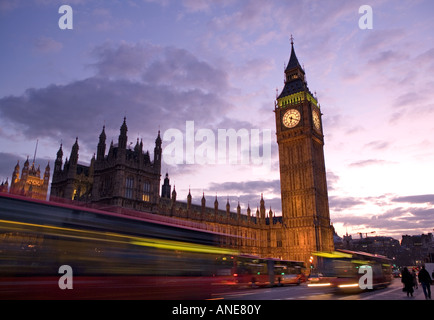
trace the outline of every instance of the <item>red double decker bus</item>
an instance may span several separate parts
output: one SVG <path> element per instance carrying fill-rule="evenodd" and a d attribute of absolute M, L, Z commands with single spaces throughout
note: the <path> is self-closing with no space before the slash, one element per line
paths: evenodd
<path fill-rule="evenodd" d="M 301 283 L 306 281 L 305 273 L 305 267 L 304 262 L 283 260 L 244 255 L 236 256 L 235 258 L 233 270 L 234 282 L 239 287 L 253 287 L 270 286 L 292 284 L 298 285 Z"/>

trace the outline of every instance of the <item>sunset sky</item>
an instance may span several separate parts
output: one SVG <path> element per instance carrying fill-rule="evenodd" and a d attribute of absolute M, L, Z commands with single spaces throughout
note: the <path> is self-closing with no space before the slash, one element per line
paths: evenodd
<path fill-rule="evenodd" d="M 216 194 L 223 209 L 228 196 L 233 212 L 239 200 L 244 214 L 248 203 L 255 210 L 263 193 L 266 207 L 281 215 L 278 153 L 275 135 L 274 102 L 283 87 L 283 71 L 291 53 L 290 35 L 294 36 L 294 48 L 299 60 L 304 66 L 310 90 L 316 94 L 321 106 L 325 139 L 325 152 L 331 220 L 338 234 L 374 233 L 400 239 L 402 234 L 432 233 L 434 226 L 434 2 L 430 0 L 331 1 L 187 0 L 94 1 L 82 0 L 0 0 L 0 181 L 10 180 L 15 164 L 33 156 L 38 139 L 37 162 L 43 169 L 49 161 L 53 171 L 55 156 L 61 142 L 67 157 L 77 136 L 80 144 L 79 162 L 87 164 L 95 152 L 100 132 L 105 124 L 108 143 L 112 140 L 116 143 L 124 116 L 127 120 L 129 141 L 135 144 L 139 137 L 152 155 L 158 129 L 162 137 L 176 130 L 186 139 L 188 123 L 193 123 L 196 134 L 202 129 L 215 135 L 216 155 L 219 129 L 245 129 L 249 132 L 271 133 L 271 161 L 259 165 L 250 158 L 249 163 L 185 163 L 174 165 L 163 158 L 162 175 L 168 172 L 180 200 L 186 199 L 190 187 L 194 202 L 200 203 L 203 191 L 207 197 L 207 205 L 212 206 Z M 73 30 L 60 30 L 58 22 L 62 15 L 57 12 L 63 3 L 73 8 Z M 370 5 L 373 10 L 373 29 L 359 29 L 361 5 Z M 193 151 L 202 145 L 202 137 L 196 136 Z M 163 141 L 163 149 L 172 143 Z M 190 148 L 184 145 L 184 157 Z"/>

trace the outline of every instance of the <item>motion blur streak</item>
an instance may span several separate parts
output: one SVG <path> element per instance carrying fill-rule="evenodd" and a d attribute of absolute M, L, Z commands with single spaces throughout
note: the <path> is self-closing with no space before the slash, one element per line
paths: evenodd
<path fill-rule="evenodd" d="M 357 287 L 360 285 L 357 283 L 354 283 L 350 284 L 344 284 L 337 286 L 340 288 L 352 288 Z"/>
<path fill-rule="evenodd" d="M 322 287 L 331 286 L 331 283 L 311 283 L 307 285 L 310 287 Z"/>
<path fill-rule="evenodd" d="M 64 204 L 34 200 L 0 193 L 0 299 L 204 299 L 213 297 L 228 288 L 228 283 L 233 283 L 231 273 L 237 251 L 222 248 L 223 235 L 168 223 L 96 210 Z M 73 272 L 73 290 L 60 290 L 58 282 L 61 275 L 57 272 L 62 265 L 69 265 Z"/>
<path fill-rule="evenodd" d="M 392 283 L 392 269 L 391 260 L 384 256 L 362 252 L 339 249 L 339 251 L 329 252 L 313 252 L 312 254 L 317 256 L 318 260 L 321 265 L 321 277 L 317 278 L 315 284 L 310 286 L 318 286 L 327 284 L 339 291 L 350 292 L 348 291 L 366 290 L 360 286 L 360 281 L 363 274 L 358 272 L 366 267 L 372 270 L 372 283 L 374 288 L 386 287 Z"/>
<path fill-rule="evenodd" d="M 30 199 L 19 196 L 0 193 L 0 299 L 158 299 L 162 300 L 181 299 L 218 299 L 235 288 L 293 284 L 297 285 L 307 280 L 304 275 L 305 265 L 299 261 L 285 261 L 240 255 L 237 250 L 228 249 L 232 239 L 227 235 L 175 224 L 173 220 L 161 221 L 152 219 L 152 214 L 148 213 L 144 216 L 131 216 L 71 205 Z M 59 288 L 59 281 L 62 276 L 58 268 L 65 265 L 72 270 L 72 289 Z"/>
<path fill-rule="evenodd" d="M 167 241 L 148 238 L 141 238 L 106 232 L 100 232 L 58 227 L 49 226 L 27 223 L 0 220 L 0 228 L 4 224 L 8 225 L 11 230 L 23 231 L 28 230 L 24 227 L 32 227 L 39 228 L 46 235 L 61 235 L 67 237 L 73 237 L 79 239 L 96 240 L 109 242 L 128 243 L 141 246 L 172 250 L 176 250 L 194 252 L 223 254 L 230 255 L 234 255 L 238 253 L 237 251 L 233 250 L 216 247 L 201 245 L 197 245 L 185 242 Z M 108 237 L 118 238 L 119 240 L 107 238 Z"/>

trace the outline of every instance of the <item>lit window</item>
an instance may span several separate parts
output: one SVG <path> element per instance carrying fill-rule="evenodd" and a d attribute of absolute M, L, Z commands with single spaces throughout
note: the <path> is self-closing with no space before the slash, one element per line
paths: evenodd
<path fill-rule="evenodd" d="M 151 186 L 149 182 L 144 182 L 143 187 L 142 201 L 149 202 L 150 200 L 150 194 Z"/>

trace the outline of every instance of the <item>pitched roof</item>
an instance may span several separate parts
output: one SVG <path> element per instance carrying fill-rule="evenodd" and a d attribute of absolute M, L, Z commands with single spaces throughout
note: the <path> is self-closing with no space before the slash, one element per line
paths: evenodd
<path fill-rule="evenodd" d="M 292 42 L 291 44 L 291 53 L 289 61 L 286 67 L 285 72 L 298 67 L 299 68 L 304 71 L 299 62 L 295 53 L 294 47 Z"/>
<path fill-rule="evenodd" d="M 286 82 L 284 87 L 278 98 L 278 99 L 303 91 L 308 91 L 309 93 L 309 90 L 305 84 L 301 79 L 295 79 L 297 80 L 288 81 Z"/>

